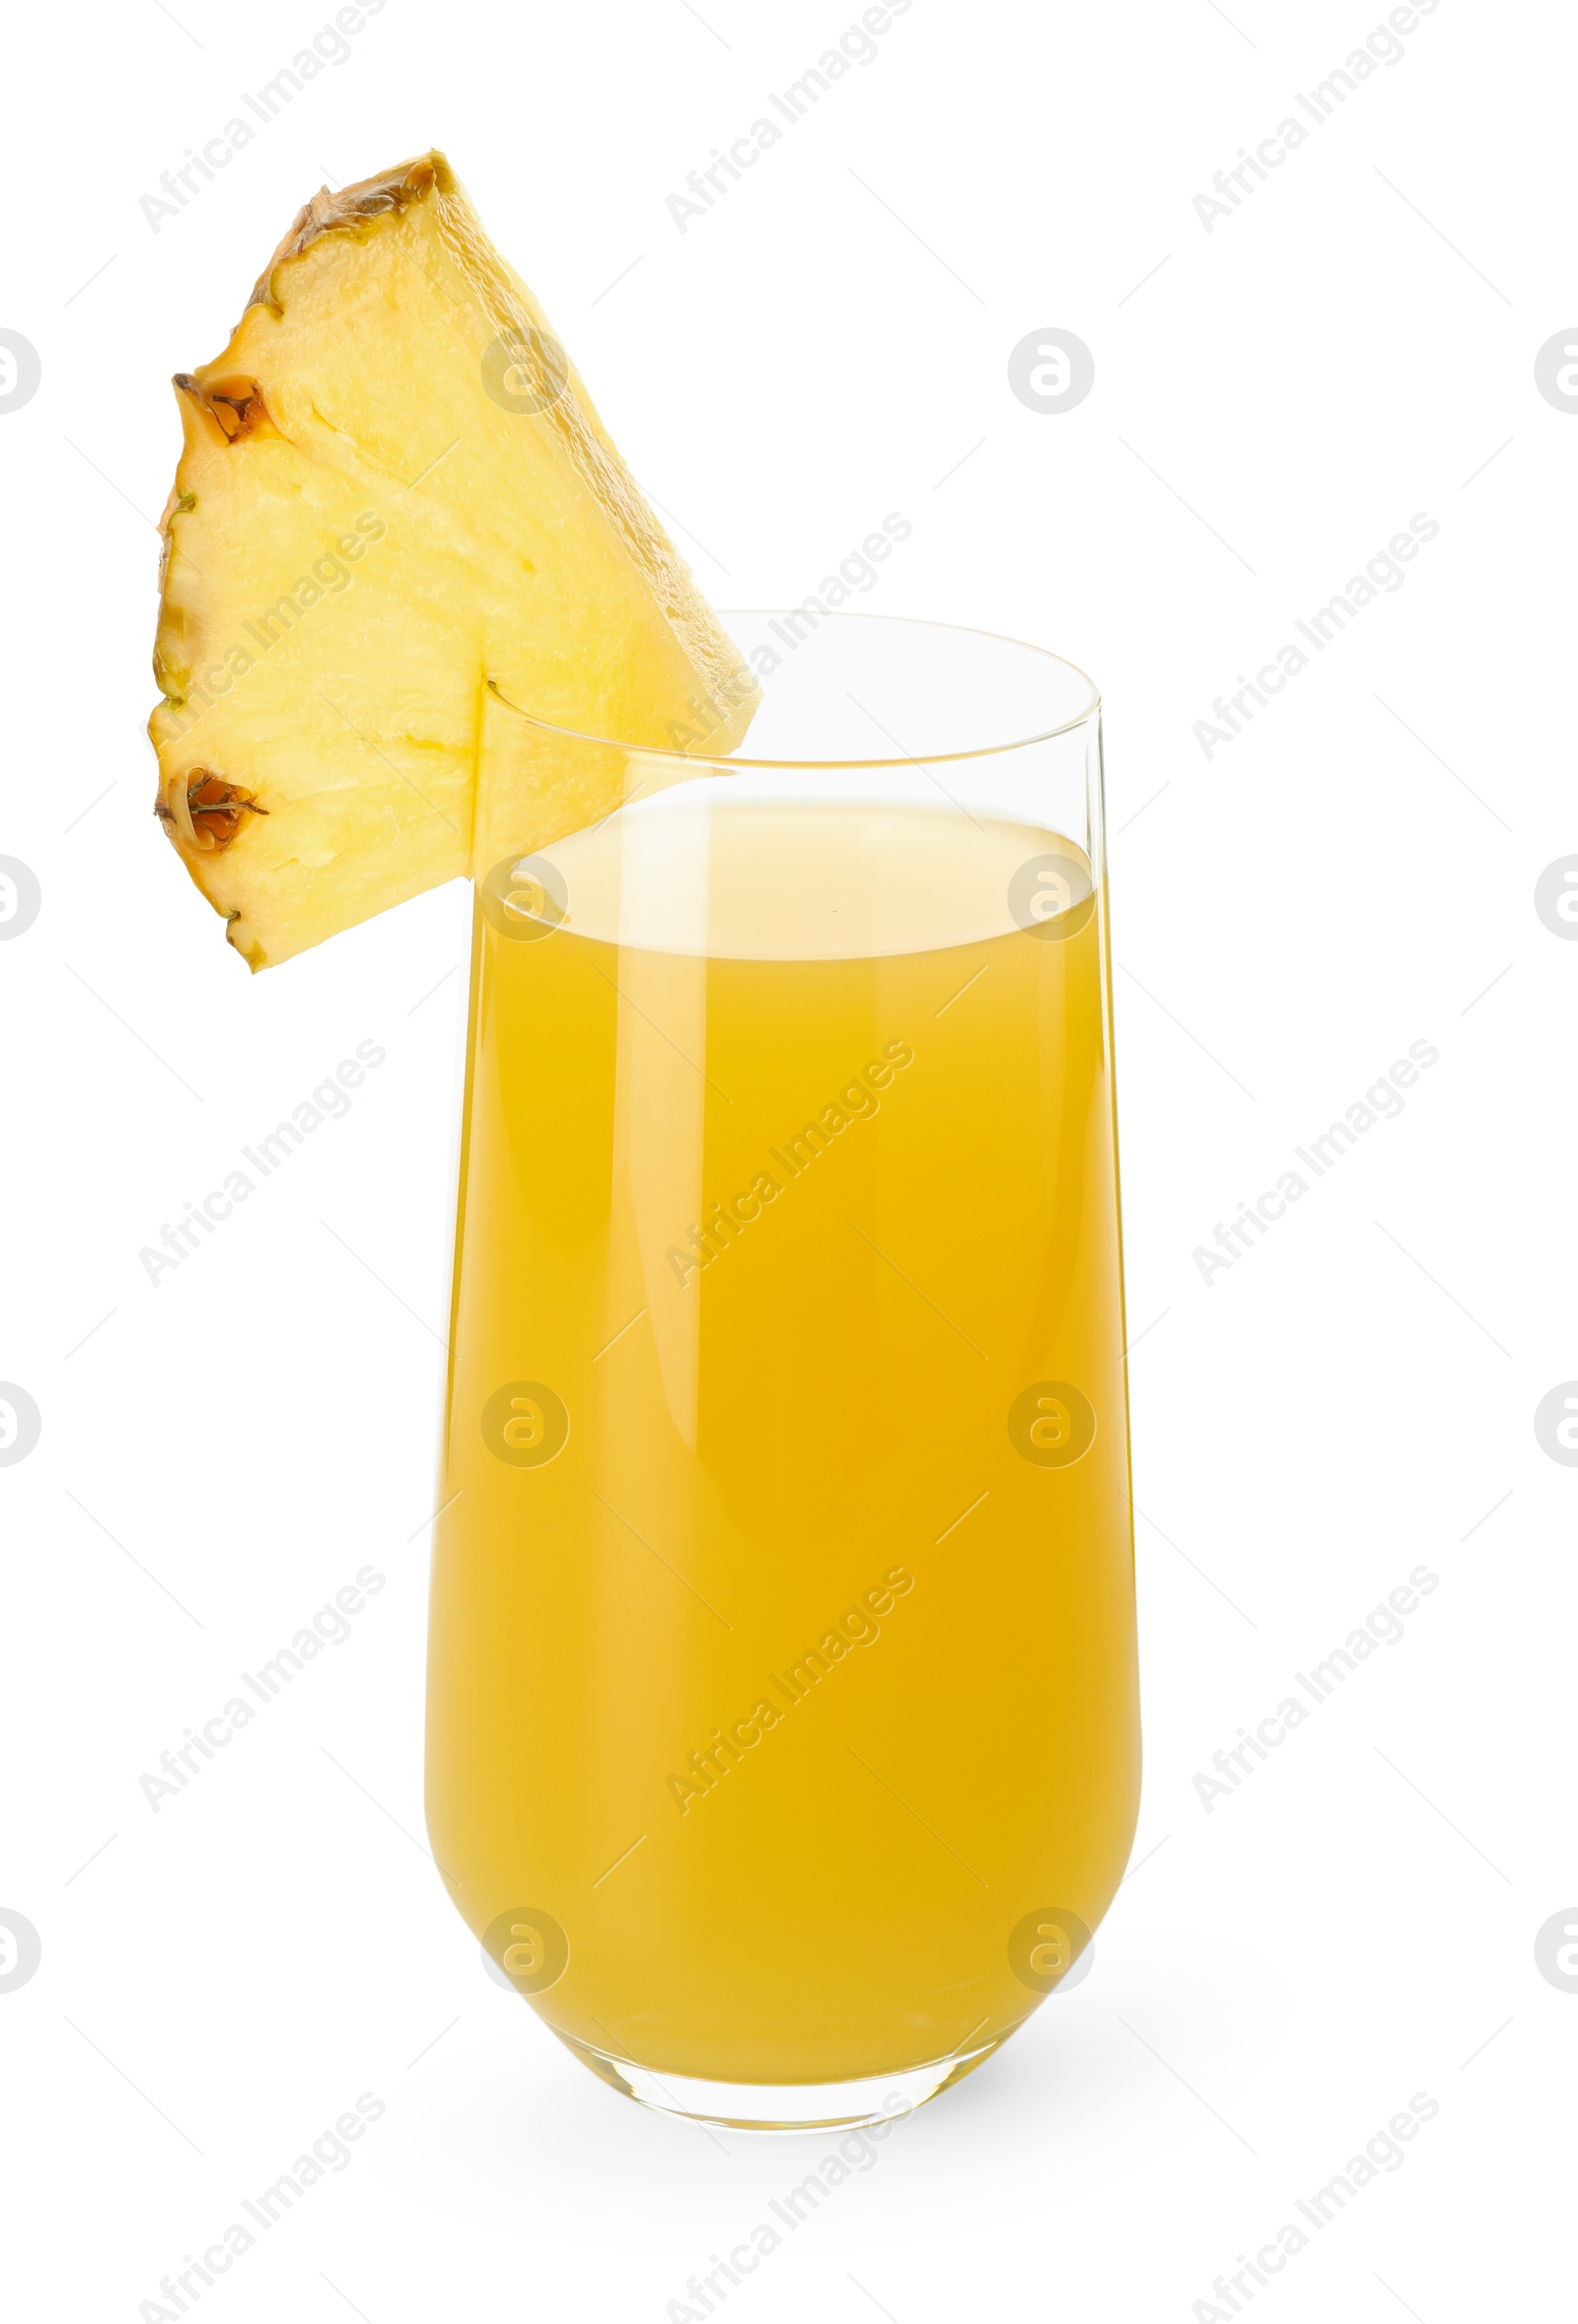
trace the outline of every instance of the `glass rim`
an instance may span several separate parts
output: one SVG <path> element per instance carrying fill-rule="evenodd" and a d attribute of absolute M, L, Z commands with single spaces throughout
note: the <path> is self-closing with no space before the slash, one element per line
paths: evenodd
<path fill-rule="evenodd" d="M 1096 683 L 1080 666 L 1042 646 L 975 626 L 915 616 L 827 610 L 824 620 L 881 622 L 897 627 L 937 630 L 991 641 L 1040 658 L 1073 673 L 1085 686 L 1088 698 L 1076 715 L 1010 740 L 969 749 L 934 753 L 925 759 L 903 750 L 897 756 L 869 757 L 758 757 L 681 750 L 569 728 L 544 720 L 514 702 L 490 676 L 487 689 L 501 705 L 546 736 L 600 747 L 618 749 L 679 764 L 771 771 L 876 770 L 921 765 L 958 763 L 1001 755 L 1049 741 L 1087 724 L 1102 711 L 1102 695 Z M 759 607 L 723 607 L 720 619 L 744 615 L 769 617 L 799 608 Z"/>

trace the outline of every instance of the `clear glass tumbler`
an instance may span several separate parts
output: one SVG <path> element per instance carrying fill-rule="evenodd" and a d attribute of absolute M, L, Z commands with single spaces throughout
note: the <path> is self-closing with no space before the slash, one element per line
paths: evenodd
<path fill-rule="evenodd" d="M 1038 649 L 957 627 L 811 610 L 726 616 L 764 690 L 741 754 L 708 759 L 703 735 L 675 753 L 537 726 L 556 767 L 620 768 L 622 807 L 596 827 L 502 862 L 477 885 L 446 1426 L 432 1587 L 427 1792 L 431 1845 L 457 1903 L 494 1963 L 570 2048 L 618 2091 L 674 2113 L 762 2130 L 859 2124 L 920 2103 L 985 2060 L 1077 1964 L 1123 1872 L 1136 1815 L 1140 1755 L 1098 696 L 1073 666 Z"/>

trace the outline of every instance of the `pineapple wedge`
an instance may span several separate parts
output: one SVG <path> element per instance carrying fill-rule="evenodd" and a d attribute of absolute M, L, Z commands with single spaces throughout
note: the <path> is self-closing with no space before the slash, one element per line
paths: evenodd
<path fill-rule="evenodd" d="M 148 725 L 159 764 L 158 813 L 196 884 L 228 921 L 228 938 L 254 969 L 277 962 L 404 898 L 594 822 L 626 797 L 630 752 L 545 736 L 517 713 L 631 745 L 726 754 L 747 728 L 759 692 L 630 476 L 532 294 L 493 249 L 444 157 L 436 151 L 303 208 L 219 359 L 177 382 L 185 441 L 165 517 L 155 672 L 163 697 Z M 638 787 L 649 790 L 684 770 L 645 759 Z"/>

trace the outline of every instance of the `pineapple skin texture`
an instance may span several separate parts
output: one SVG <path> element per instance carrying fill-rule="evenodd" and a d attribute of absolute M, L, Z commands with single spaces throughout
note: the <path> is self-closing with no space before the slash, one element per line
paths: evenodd
<path fill-rule="evenodd" d="M 148 725 L 159 764 L 158 813 L 198 887 L 227 919 L 229 940 L 254 969 L 275 963 L 421 890 L 544 845 L 732 749 L 747 728 L 759 692 L 634 483 L 534 297 L 492 247 L 444 157 L 436 152 L 306 206 L 276 252 L 223 354 L 177 384 L 184 443 L 166 514 L 154 669 L 163 696 Z M 617 736 L 629 749 L 546 736 L 508 705 L 580 735 Z M 650 753 L 680 749 L 704 754 L 693 768 Z"/>

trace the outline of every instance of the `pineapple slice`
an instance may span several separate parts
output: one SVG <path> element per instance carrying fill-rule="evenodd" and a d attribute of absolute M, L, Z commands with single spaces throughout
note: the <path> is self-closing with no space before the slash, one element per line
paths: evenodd
<path fill-rule="evenodd" d="M 276 962 L 417 892 L 587 825 L 621 803 L 630 780 L 630 752 L 543 735 L 509 705 L 577 734 L 723 755 L 742 738 L 759 692 L 630 476 L 530 291 L 492 248 L 443 155 L 435 152 L 303 208 L 220 358 L 177 382 L 185 441 L 166 514 L 155 672 L 164 697 L 149 722 L 159 765 L 158 812 L 195 883 L 229 922 L 228 938 L 254 969 Z M 683 771 L 646 758 L 638 786 L 648 790 Z"/>

